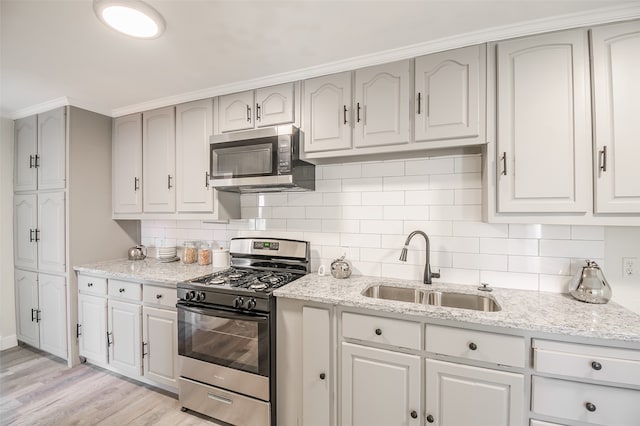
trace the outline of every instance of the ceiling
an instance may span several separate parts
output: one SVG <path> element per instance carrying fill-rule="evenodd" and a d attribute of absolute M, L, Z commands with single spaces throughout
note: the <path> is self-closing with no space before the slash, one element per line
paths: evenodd
<path fill-rule="evenodd" d="M 146 0 L 164 16 L 167 26 L 165 35 L 155 40 L 138 40 L 119 34 L 103 25 L 95 16 L 91 0 L 0 0 L 0 116 L 17 117 L 21 111 L 64 97 L 90 109 L 112 115 L 154 101 L 179 97 L 197 99 L 197 95 L 236 83 L 320 66 L 418 44 L 521 22 L 583 12 L 604 7 L 632 5 L 639 2 L 586 0 L 552 1 L 505 0 L 495 1 L 473 0 L 411 0 L 290 0 L 286 1 L 264 0 Z"/>

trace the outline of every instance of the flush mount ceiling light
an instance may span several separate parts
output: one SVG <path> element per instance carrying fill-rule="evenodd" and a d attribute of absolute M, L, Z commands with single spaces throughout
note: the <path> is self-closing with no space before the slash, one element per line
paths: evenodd
<path fill-rule="evenodd" d="M 104 23 L 117 31 L 136 38 L 152 39 L 158 37 L 164 32 L 165 24 L 163 17 L 157 11 L 147 4 L 138 0 L 94 0 L 93 3 L 94 10 L 98 18 Z"/>

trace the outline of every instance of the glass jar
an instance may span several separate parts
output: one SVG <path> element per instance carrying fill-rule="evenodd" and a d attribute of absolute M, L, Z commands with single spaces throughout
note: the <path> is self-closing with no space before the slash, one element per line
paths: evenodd
<path fill-rule="evenodd" d="M 183 249 L 182 260 L 183 264 L 192 264 L 196 262 L 197 258 L 197 250 L 196 245 L 194 241 L 185 241 Z"/>
<path fill-rule="evenodd" d="M 210 246 L 206 242 L 202 242 L 199 247 L 198 250 L 198 264 L 203 266 L 211 264 L 211 251 Z"/>

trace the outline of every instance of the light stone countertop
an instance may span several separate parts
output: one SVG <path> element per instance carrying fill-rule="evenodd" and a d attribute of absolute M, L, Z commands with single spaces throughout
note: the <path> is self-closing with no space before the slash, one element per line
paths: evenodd
<path fill-rule="evenodd" d="M 353 276 L 348 279 L 336 279 L 330 276 L 319 276 L 313 273 L 292 282 L 274 291 L 274 295 L 278 297 L 317 302 L 348 307 L 364 308 L 384 312 L 405 314 L 422 318 L 454 321 L 530 331 L 612 340 L 630 343 L 640 350 L 640 315 L 633 312 L 613 302 L 605 304 L 590 304 L 578 301 L 566 294 L 494 288 L 490 293 L 478 291 L 477 286 L 435 283 L 429 287 L 421 282 L 386 278 L 362 276 Z M 487 295 L 495 300 L 503 309 L 498 312 L 483 312 L 464 309 L 450 308 L 371 298 L 361 295 L 362 291 L 371 286 L 382 283 L 396 286 Z"/>
<path fill-rule="evenodd" d="M 138 281 L 149 284 L 158 284 L 166 286 L 175 287 L 178 282 L 185 281 L 209 274 L 227 268 L 215 268 L 211 265 L 201 266 L 196 263 L 187 265 L 179 261 L 167 263 L 162 263 L 153 258 L 147 258 L 143 260 L 133 261 L 125 259 L 112 260 L 75 266 L 74 270 L 80 273 L 84 273 L 102 276 L 109 278 Z"/>

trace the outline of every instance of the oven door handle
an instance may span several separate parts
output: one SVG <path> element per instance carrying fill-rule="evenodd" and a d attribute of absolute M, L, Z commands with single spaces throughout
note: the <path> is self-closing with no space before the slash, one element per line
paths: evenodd
<path fill-rule="evenodd" d="M 211 308 L 206 308 L 178 302 L 176 308 L 202 315 L 219 317 L 234 320 L 241 320 L 245 321 L 249 320 L 257 322 L 264 322 L 268 321 L 268 316 L 264 315 L 257 315 L 253 313 L 246 312 L 240 313 L 233 311 Z"/>

